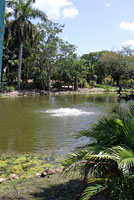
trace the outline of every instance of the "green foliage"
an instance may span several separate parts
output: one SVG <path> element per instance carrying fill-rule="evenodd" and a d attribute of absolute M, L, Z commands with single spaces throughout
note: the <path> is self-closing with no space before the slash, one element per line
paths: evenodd
<path fill-rule="evenodd" d="M 96 81 L 92 80 L 90 80 L 90 86 L 95 87 L 96 85 Z"/>
<path fill-rule="evenodd" d="M 6 92 L 12 92 L 16 90 L 16 87 L 14 86 L 4 86 L 3 90 Z"/>
<path fill-rule="evenodd" d="M 106 77 L 105 68 L 104 66 L 100 64 L 99 59 L 104 52 L 105 54 L 105 51 L 102 51 L 98 52 L 90 52 L 92 53 L 82 55 L 81 59 L 82 58 L 85 62 L 84 65 L 86 69 L 87 79 L 88 84 L 90 81 L 91 80 L 97 81 L 98 84 L 102 83 L 102 80 Z"/>
<path fill-rule="evenodd" d="M 101 189 L 104 189 L 102 185 L 103 184 L 95 183 L 91 183 L 93 184 L 89 184 L 83 192 L 80 198 L 80 200 L 88 200 L 93 196 L 99 192 L 103 190 Z"/>
<path fill-rule="evenodd" d="M 4 178 L 8 178 L 11 174 L 15 174 L 21 178 L 25 178 L 34 177 L 36 173 L 42 173 L 45 167 L 48 167 L 53 168 L 53 165 L 45 163 L 45 158 L 39 157 L 35 155 L 16 156 L 12 155 L 14 156 L 1 156 L 0 161 L 0 176 L 2 176 Z"/>
<path fill-rule="evenodd" d="M 37 28 L 38 27 L 33 24 L 32 25 L 31 19 L 35 19 L 35 17 L 37 17 L 44 21 L 47 18 L 45 14 L 37 9 L 32 8 L 32 4 L 36 2 L 27 0 L 26 1 L 22 0 L 12 1 L 12 0 L 7 2 L 7 7 L 11 8 L 12 10 L 12 14 L 13 18 L 11 22 L 11 23 L 8 24 L 10 32 L 9 30 L 9 33 L 11 38 L 14 38 L 15 43 L 18 44 L 19 48 L 19 56 L 18 75 L 18 89 L 20 89 L 21 83 L 21 71 L 22 67 L 23 51 L 24 45 L 27 46 L 32 47 L 32 45 L 36 43 L 37 44 L 39 33 Z"/>
<path fill-rule="evenodd" d="M 91 129 L 81 131 L 78 135 L 78 137 L 85 136 L 91 138 L 91 143 L 82 148 L 77 148 L 72 154 L 68 155 L 63 163 L 66 172 L 73 170 L 79 173 L 84 176 L 86 183 L 88 183 L 91 177 L 96 178 L 100 178 L 105 181 L 107 179 L 109 182 L 106 181 L 105 184 L 98 183 L 94 182 L 94 184 L 88 185 L 82 195 L 82 199 L 87 199 L 98 191 L 106 189 L 109 191 L 109 195 L 115 197 L 117 192 L 118 199 L 126 199 L 123 196 L 129 187 L 129 192 L 133 194 L 133 188 L 131 184 L 132 183 L 129 177 L 133 178 L 134 172 L 133 168 L 134 164 L 134 105 L 131 105 L 128 109 L 124 109 L 120 107 L 116 107 L 113 112 L 109 117 L 102 117 L 97 124 L 93 125 Z M 118 181 L 123 183 L 116 189 L 111 190 L 110 184 L 118 185 Z M 126 179 L 128 182 L 128 187 L 124 185 L 126 185 Z M 122 188 L 124 192 L 122 196 Z"/>
<path fill-rule="evenodd" d="M 79 83 L 79 87 L 82 88 L 89 88 L 89 84 L 88 84 L 86 79 L 81 79 Z"/>
<path fill-rule="evenodd" d="M 96 84 L 95 87 L 98 88 L 102 88 L 107 92 L 116 92 L 117 90 L 117 88 L 115 87 L 110 86 L 110 85 Z"/>
<path fill-rule="evenodd" d="M 53 88 L 61 88 L 62 87 L 62 83 L 60 82 L 56 82 L 53 84 Z"/>
<path fill-rule="evenodd" d="M 96 84 L 95 87 L 100 88 L 106 89 L 105 88 L 106 86 L 101 84 Z"/>
<path fill-rule="evenodd" d="M 127 66 L 123 55 L 119 52 L 106 52 L 101 55 L 100 60 L 99 60 L 102 65 L 105 65 L 106 70 L 108 75 L 112 75 L 111 76 L 116 82 L 119 78 L 120 80 L 122 76 L 125 76 L 125 72 L 127 72 Z"/>
<path fill-rule="evenodd" d="M 59 36 L 62 31 L 64 26 L 49 20 L 43 12 L 32 7 L 35 1 L 23 0 L 11 0 L 7 2 L 7 6 L 12 8 L 12 12 L 5 13 L 5 31 L 3 55 L 2 78 L 5 81 L 10 85 L 12 85 L 18 81 L 18 89 L 20 85 L 27 88 L 33 87 L 50 90 L 51 88 L 51 82 L 60 82 L 62 86 L 74 86 L 74 90 L 76 90 L 80 87 L 90 88 L 102 83 L 106 85 L 112 84 L 116 82 L 119 87 L 133 87 L 133 76 L 134 72 L 133 67 L 134 55 L 134 51 L 128 48 L 124 48 L 119 52 L 108 51 L 92 52 L 85 54 L 80 57 L 75 54 L 76 46 L 68 43 L 67 41 L 63 41 Z M 41 18 L 41 21 L 37 25 L 33 24 L 31 19 Z M 111 91 L 108 85 L 104 91 Z M 32 80 L 33 84 L 29 83 L 29 80 Z M 18 69 L 18 77 L 17 74 L 17 67 Z"/>
<path fill-rule="evenodd" d="M 102 82 L 102 84 L 107 85 L 112 85 L 113 83 L 113 81 L 110 76 L 106 76 Z"/>
<path fill-rule="evenodd" d="M 109 180 L 106 184 L 106 187 L 108 191 L 109 195 L 109 199 L 112 200 L 133 200 L 134 194 L 134 186 L 133 181 L 134 183 L 134 178 L 132 177 L 124 177 L 120 178 L 117 178 Z"/>
<path fill-rule="evenodd" d="M 132 79 L 128 79 L 130 80 L 121 80 L 120 83 L 121 84 L 123 88 L 133 88 L 134 86 L 134 80 Z"/>

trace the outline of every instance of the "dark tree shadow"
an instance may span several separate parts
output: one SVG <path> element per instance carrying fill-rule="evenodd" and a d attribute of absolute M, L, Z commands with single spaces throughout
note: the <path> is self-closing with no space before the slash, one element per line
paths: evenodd
<path fill-rule="evenodd" d="M 45 188 L 40 188 L 40 192 L 31 194 L 35 199 L 46 200 L 78 200 L 80 196 L 81 192 L 83 189 L 84 188 L 83 181 L 81 180 L 75 179 L 77 180 L 70 180 L 70 181 L 66 183 L 62 183 L 57 185 L 53 185 Z"/>

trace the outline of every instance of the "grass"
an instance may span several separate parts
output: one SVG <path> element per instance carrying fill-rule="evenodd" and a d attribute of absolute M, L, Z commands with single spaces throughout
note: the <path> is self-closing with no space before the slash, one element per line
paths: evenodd
<path fill-rule="evenodd" d="M 116 87 L 112 87 L 114 86 L 100 84 L 96 84 L 95 87 L 97 88 L 101 88 L 105 90 L 105 92 L 116 92 L 118 88 Z"/>
<path fill-rule="evenodd" d="M 83 188 L 83 181 L 79 179 L 75 178 L 70 180 L 68 177 L 63 179 L 59 174 L 54 174 L 56 175 L 47 176 L 44 178 L 32 178 L 20 180 L 10 180 L 6 182 L 1 184 L 0 189 L 0 199 L 4 200 L 31 200 L 35 199 L 40 200 L 75 200 L 79 199 L 79 197 Z"/>
<path fill-rule="evenodd" d="M 48 175 L 44 177 L 46 178 L 36 177 L 36 173 L 39 173 L 41 175 L 45 168 L 49 168 L 53 169 L 61 167 L 62 166 L 58 163 L 53 164 L 55 165 L 49 164 L 48 164 L 46 160 L 47 156 L 43 156 L 39 154 L 13 155 L 1 154 L 0 159 L 0 178 L 4 178 L 4 182 L 0 183 L 0 200 L 30 200 L 34 199 L 43 200 L 77 200 L 80 195 L 81 191 L 83 187 L 83 181 L 77 177 L 74 178 L 70 177 L 65 177 L 63 178 L 60 174 Z M 18 180 L 12 179 L 9 177 L 13 174 L 15 174 L 18 178 Z"/>
<path fill-rule="evenodd" d="M 96 84 L 95 87 L 98 88 L 102 88 L 107 92 L 117 92 L 118 91 L 118 87 L 117 86 L 113 86 L 102 84 Z M 127 94 L 131 93 L 129 94 L 133 93 L 132 94 L 134 93 L 134 89 L 132 88 L 126 88 L 122 87 L 122 91 L 120 92 L 125 93 L 129 93 Z"/>

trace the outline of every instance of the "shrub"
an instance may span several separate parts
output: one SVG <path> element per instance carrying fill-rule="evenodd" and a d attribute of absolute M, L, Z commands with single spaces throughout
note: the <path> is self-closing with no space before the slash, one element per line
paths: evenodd
<path fill-rule="evenodd" d="M 12 92 L 16 90 L 15 86 L 4 86 L 3 91 L 6 92 Z"/>
<path fill-rule="evenodd" d="M 90 86 L 95 87 L 96 85 L 96 81 L 92 80 L 90 80 Z"/>
<path fill-rule="evenodd" d="M 86 79 L 81 79 L 79 83 L 79 87 L 82 88 L 89 88 L 89 84 L 87 83 Z"/>
<path fill-rule="evenodd" d="M 128 79 L 130 80 L 121 80 L 120 83 L 122 87 L 129 88 L 133 88 L 134 86 L 134 80 L 132 79 Z"/>
<path fill-rule="evenodd" d="M 54 87 L 52 88 L 62 88 L 62 83 L 60 82 L 56 82 L 55 83 L 54 82 L 52 86 Z"/>

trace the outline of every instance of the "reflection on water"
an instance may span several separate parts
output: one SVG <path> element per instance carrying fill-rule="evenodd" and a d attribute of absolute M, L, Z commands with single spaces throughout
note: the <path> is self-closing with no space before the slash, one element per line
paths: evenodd
<path fill-rule="evenodd" d="M 0 98 L 0 152 L 15 152 L 19 153 L 28 152 L 44 152 L 51 153 L 64 154 L 68 152 L 77 146 L 81 145 L 87 141 L 86 137 L 79 140 L 75 138 L 76 133 L 84 128 L 86 129 L 96 122 L 100 116 L 104 115 L 112 109 L 116 103 L 116 95 L 100 94 L 90 94 L 88 95 L 81 95 L 59 96 L 50 96 L 32 97 L 4 99 Z"/>

